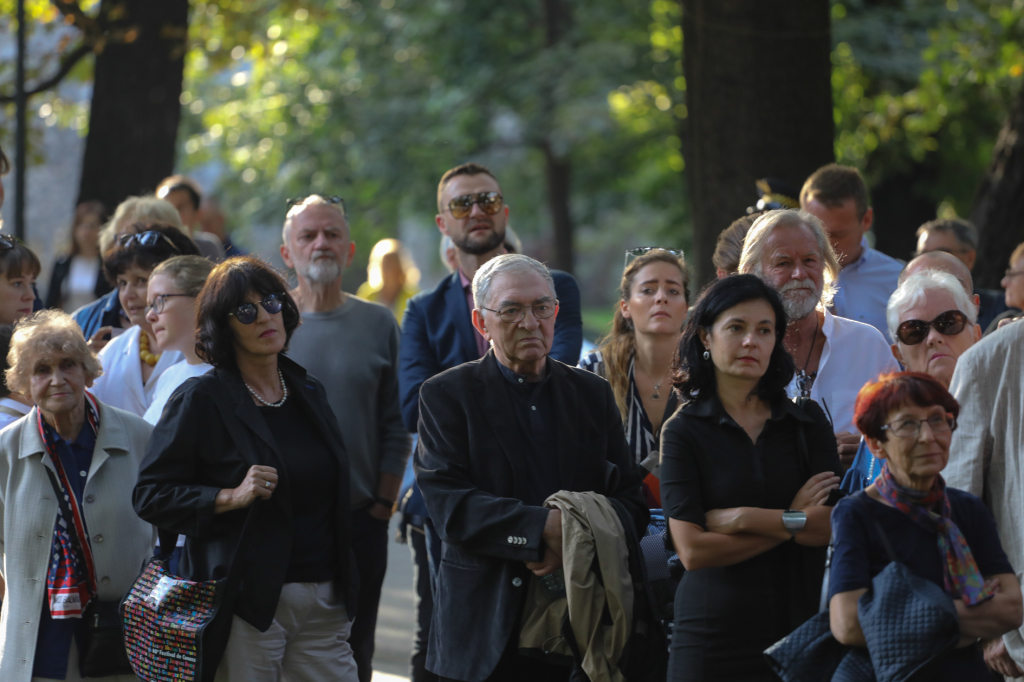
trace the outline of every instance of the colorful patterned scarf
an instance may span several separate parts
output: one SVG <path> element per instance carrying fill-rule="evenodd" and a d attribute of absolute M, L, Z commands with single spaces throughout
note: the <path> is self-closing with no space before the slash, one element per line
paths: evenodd
<path fill-rule="evenodd" d="M 37 408 L 38 427 L 63 495 L 69 506 L 73 519 L 65 520 L 59 504 L 52 541 L 51 558 L 47 576 L 47 593 L 51 617 L 55 619 L 80 618 L 91 598 L 96 592 L 95 574 L 91 550 L 83 516 L 56 448 L 55 431 L 44 422 L 41 412 Z M 86 391 L 86 422 L 82 428 L 91 428 L 98 435 L 99 423 L 99 410 L 95 398 Z M 80 543 L 85 566 L 82 566 L 68 530 L 68 521 L 74 524 Z"/>
<path fill-rule="evenodd" d="M 972 605 L 979 603 L 993 596 L 994 592 L 985 584 L 965 538 L 951 517 L 951 505 L 945 490 L 945 483 L 941 475 L 937 475 L 932 490 L 924 493 L 899 485 L 892 476 L 887 460 L 874 484 L 883 498 L 921 527 L 938 534 L 938 544 L 940 552 L 945 558 L 944 571 L 944 588 L 946 592 L 962 599 L 965 604 Z"/>

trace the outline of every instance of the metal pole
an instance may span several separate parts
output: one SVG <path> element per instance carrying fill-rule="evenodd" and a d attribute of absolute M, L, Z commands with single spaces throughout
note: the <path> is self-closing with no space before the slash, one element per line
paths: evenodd
<path fill-rule="evenodd" d="M 25 92 L 26 17 L 25 8 L 25 0 L 17 0 L 17 21 L 18 25 L 17 40 L 16 95 L 16 130 L 15 205 L 15 236 L 23 240 L 25 236 L 25 187 L 27 160 L 27 98 Z"/>

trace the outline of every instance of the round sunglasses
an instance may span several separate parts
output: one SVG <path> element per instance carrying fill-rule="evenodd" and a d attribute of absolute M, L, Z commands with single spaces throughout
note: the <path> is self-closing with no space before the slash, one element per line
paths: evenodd
<path fill-rule="evenodd" d="M 234 311 L 228 314 L 235 317 L 240 323 L 248 325 L 254 323 L 258 316 L 258 310 L 255 303 L 248 302 L 241 305 Z M 267 296 L 258 303 L 271 315 L 279 313 L 282 309 L 283 303 L 281 295 L 275 293 Z"/>
<path fill-rule="evenodd" d="M 953 336 L 962 332 L 968 322 L 967 316 L 959 310 L 950 310 L 939 315 L 930 321 L 914 320 L 908 320 L 900 324 L 896 332 L 897 340 L 906 345 L 916 345 L 925 340 L 929 333 L 930 328 L 934 327 L 939 333 L 948 336 Z"/>
<path fill-rule="evenodd" d="M 494 215 L 503 207 L 503 199 L 500 193 L 492 191 L 493 192 L 484 192 L 459 196 L 452 199 L 448 204 L 448 208 L 454 218 L 459 219 L 467 217 L 471 212 L 474 204 L 478 205 L 483 212 L 489 215 Z"/>

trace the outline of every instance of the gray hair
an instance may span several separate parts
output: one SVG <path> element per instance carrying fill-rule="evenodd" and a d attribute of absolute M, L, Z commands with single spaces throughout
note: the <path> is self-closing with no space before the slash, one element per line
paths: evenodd
<path fill-rule="evenodd" d="M 928 291 L 943 291 L 951 296 L 957 309 L 966 315 L 971 325 L 976 324 L 978 310 L 958 279 L 949 273 L 937 270 L 925 270 L 907 277 L 890 297 L 885 311 L 890 338 L 896 340 L 896 332 L 901 322 L 902 315 L 908 310 L 924 301 Z"/>
<path fill-rule="evenodd" d="M 97 355 L 87 344 L 81 329 L 71 316 L 60 310 L 51 309 L 40 311 L 19 320 L 15 326 L 7 358 L 8 368 L 4 376 L 8 390 L 30 397 L 30 378 L 36 361 L 41 357 L 54 356 L 71 358 L 83 368 L 88 383 L 104 373 Z"/>
<path fill-rule="evenodd" d="M 282 242 L 287 243 L 288 234 L 295 217 L 301 213 L 306 207 L 316 205 L 323 205 L 334 207 L 345 221 L 347 227 L 347 215 L 342 204 L 330 201 L 318 194 L 313 194 L 296 203 L 290 207 L 286 215 L 282 230 Z"/>
<path fill-rule="evenodd" d="M 739 273 L 754 274 L 763 278 L 762 260 L 766 241 L 776 228 L 786 226 L 803 226 L 810 230 L 815 237 L 824 264 L 822 293 L 818 308 L 823 309 L 829 307 L 837 290 L 837 284 L 840 268 L 838 259 L 825 231 L 823 223 L 815 216 L 802 210 L 786 209 L 767 211 L 754 222 L 743 241 L 743 248 L 739 264 Z"/>
<path fill-rule="evenodd" d="M 550 272 L 546 266 L 533 258 L 522 254 L 504 254 L 496 257 L 484 264 L 476 273 L 473 279 L 472 288 L 475 308 L 482 311 L 483 307 L 489 302 L 490 290 L 495 278 L 502 274 L 525 274 L 532 273 L 537 274 L 544 278 L 550 289 L 552 297 L 556 297 L 554 283 Z"/>

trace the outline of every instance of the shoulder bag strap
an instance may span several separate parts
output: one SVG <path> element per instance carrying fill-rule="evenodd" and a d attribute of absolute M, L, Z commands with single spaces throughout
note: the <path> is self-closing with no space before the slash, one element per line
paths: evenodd
<path fill-rule="evenodd" d="M 237 587 L 242 571 L 241 567 L 250 546 L 255 526 L 254 518 L 257 505 L 261 503 L 262 499 L 257 499 L 249 508 L 240 536 L 231 560 L 226 578 L 226 593 L 231 594 Z M 161 549 L 159 558 L 168 559 L 175 548 L 179 534 L 159 528 L 158 533 Z"/>
<path fill-rule="evenodd" d="M 863 500 L 858 500 L 870 520 L 871 523 L 876 530 L 888 557 L 891 562 L 898 562 L 897 556 L 884 530 L 881 525 L 871 513 L 869 508 Z M 858 499 L 855 494 L 852 499 Z M 862 493 L 864 496 L 868 493 Z"/>

